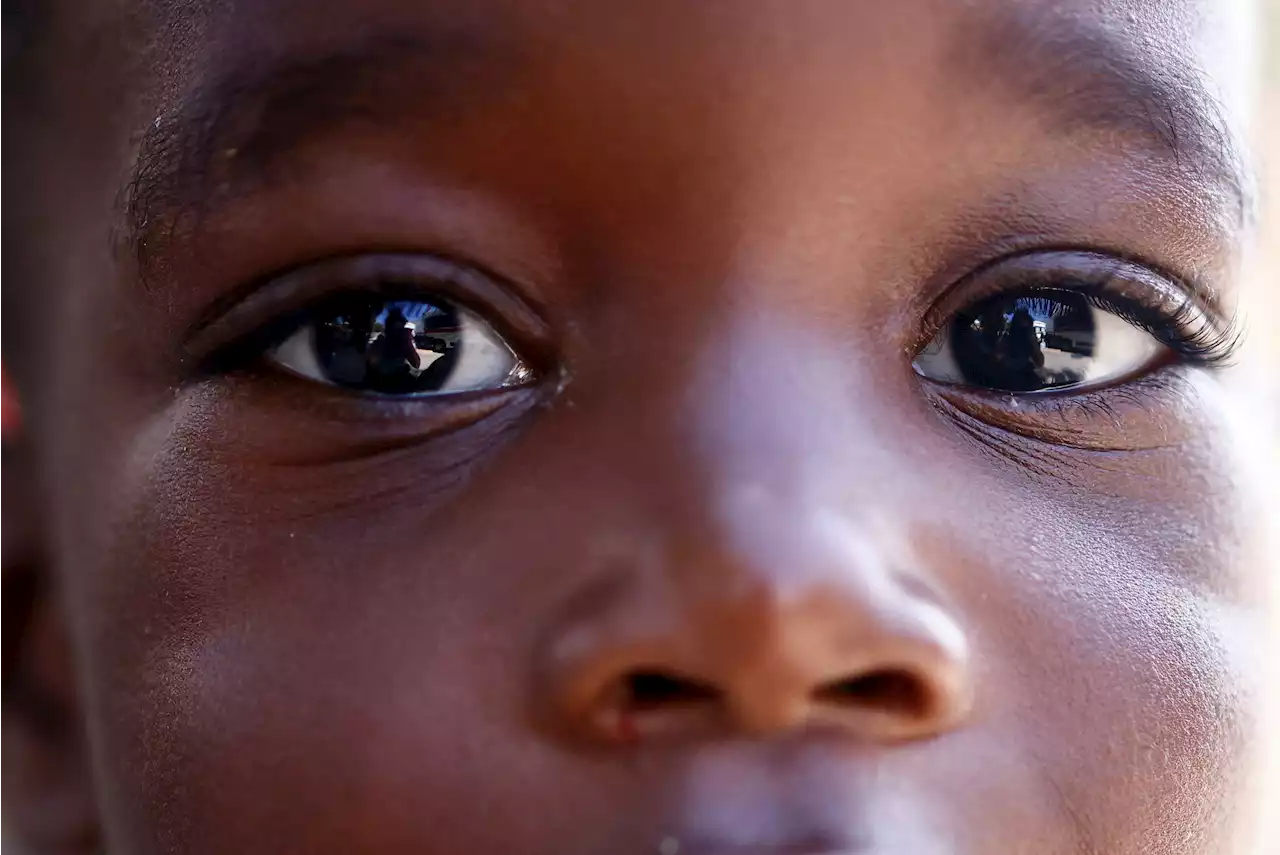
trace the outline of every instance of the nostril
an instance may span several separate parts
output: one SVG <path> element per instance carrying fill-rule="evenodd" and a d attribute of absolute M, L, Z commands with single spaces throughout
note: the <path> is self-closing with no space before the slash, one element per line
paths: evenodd
<path fill-rule="evenodd" d="M 818 702 L 840 707 L 854 707 L 886 713 L 905 718 L 919 718 L 927 715 L 930 707 L 929 692 L 920 679 L 909 671 L 903 669 L 885 668 L 824 684 L 815 691 L 814 697 Z"/>
<path fill-rule="evenodd" d="M 668 708 L 690 706 L 718 701 L 722 695 L 716 688 L 706 683 L 666 671 L 654 670 L 635 670 L 625 676 L 623 682 L 626 693 L 626 705 L 634 713 L 658 711 Z"/>

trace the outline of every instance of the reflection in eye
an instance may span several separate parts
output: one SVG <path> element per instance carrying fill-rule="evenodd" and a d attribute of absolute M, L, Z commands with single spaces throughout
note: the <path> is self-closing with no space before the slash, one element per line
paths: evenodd
<path fill-rule="evenodd" d="M 354 296 L 313 314 L 309 320 L 268 354 L 271 361 L 303 377 L 356 390 L 385 395 L 426 395 L 490 389 L 526 382 L 532 374 L 494 330 L 478 316 L 443 299 L 399 300 Z"/>
<path fill-rule="evenodd" d="M 1107 382 L 1141 370 L 1160 352 L 1163 346 L 1156 338 L 1111 312 L 1096 305 L 1088 296 L 1071 290 L 1040 289 L 996 296 L 959 311 L 913 362 L 918 373 L 933 380 L 1013 392 L 1031 392 Z"/>

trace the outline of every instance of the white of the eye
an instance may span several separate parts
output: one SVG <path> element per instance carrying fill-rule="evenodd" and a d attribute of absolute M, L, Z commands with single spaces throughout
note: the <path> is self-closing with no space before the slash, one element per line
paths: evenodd
<path fill-rule="evenodd" d="M 1113 379 L 1138 370 L 1158 353 L 1163 345 L 1150 334 L 1113 313 L 1096 307 L 1091 307 L 1094 330 L 1094 351 L 1092 356 L 1078 361 L 1084 372 L 1082 383 L 1095 383 Z"/>
<path fill-rule="evenodd" d="M 316 354 L 315 331 L 311 324 L 306 324 L 274 348 L 269 357 L 285 368 L 303 377 L 324 383 L 329 383 Z"/>
<path fill-rule="evenodd" d="M 940 382 L 959 383 L 964 381 L 963 375 L 954 357 L 949 322 L 935 336 L 917 356 L 913 363 L 913 368 L 924 377 Z"/>
<path fill-rule="evenodd" d="M 1115 314 L 1095 306 L 1090 306 L 1094 328 L 1094 353 L 1090 356 L 1076 356 L 1049 349 L 1045 352 L 1046 368 L 1054 370 L 1069 369 L 1082 375 L 1079 385 L 1104 382 L 1138 370 L 1158 353 L 1162 345 L 1149 333 L 1134 326 Z M 913 367 L 921 375 L 940 382 L 962 383 L 965 379 L 954 357 L 949 327 L 945 327 L 914 360 Z"/>
<path fill-rule="evenodd" d="M 497 335 L 489 325 L 470 312 L 459 309 L 460 341 L 458 345 L 461 349 L 458 361 L 438 392 L 468 391 L 503 386 L 508 380 L 518 363 L 514 353 Z"/>
<path fill-rule="evenodd" d="M 469 311 L 458 309 L 459 329 L 459 357 L 440 389 L 419 393 L 425 395 L 500 387 L 509 381 L 520 364 L 514 353 L 497 335 L 488 324 Z M 308 379 L 331 385 L 332 381 L 326 375 L 317 355 L 314 326 L 307 324 L 276 346 L 270 354 L 271 359 L 290 371 Z M 443 355 L 430 351 L 419 351 L 423 369 Z"/>

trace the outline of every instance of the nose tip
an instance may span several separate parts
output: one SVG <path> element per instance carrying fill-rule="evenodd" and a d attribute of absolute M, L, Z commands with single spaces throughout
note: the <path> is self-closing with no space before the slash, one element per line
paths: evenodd
<path fill-rule="evenodd" d="M 810 727 L 836 729 L 863 740 L 894 741 L 925 738 L 952 728 L 966 716 L 972 700 L 968 644 L 958 625 L 940 605 L 905 588 L 877 602 L 842 591 L 818 590 L 788 601 L 767 590 L 733 601 L 687 609 L 662 632 L 644 633 L 643 606 L 619 607 L 613 626 L 607 617 L 587 634 L 595 640 L 561 660 L 558 707 L 580 731 L 597 740 L 624 742 L 730 734 L 761 736 Z"/>

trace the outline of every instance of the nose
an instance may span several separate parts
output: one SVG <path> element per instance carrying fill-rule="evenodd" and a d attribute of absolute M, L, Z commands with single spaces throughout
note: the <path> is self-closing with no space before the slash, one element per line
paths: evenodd
<path fill-rule="evenodd" d="M 816 512 L 808 522 L 762 523 L 756 534 L 773 548 L 730 550 L 705 542 L 649 549 L 646 560 L 619 558 L 569 605 L 548 649 L 549 688 L 556 717 L 576 733 L 598 741 L 626 742 L 733 735 L 765 736 L 803 728 L 835 729 L 862 740 L 897 741 L 926 738 L 955 727 L 969 712 L 973 694 L 969 644 L 957 617 L 931 585 L 921 556 L 912 553 L 904 540 Z M 778 543 L 788 533 L 796 542 Z"/>

